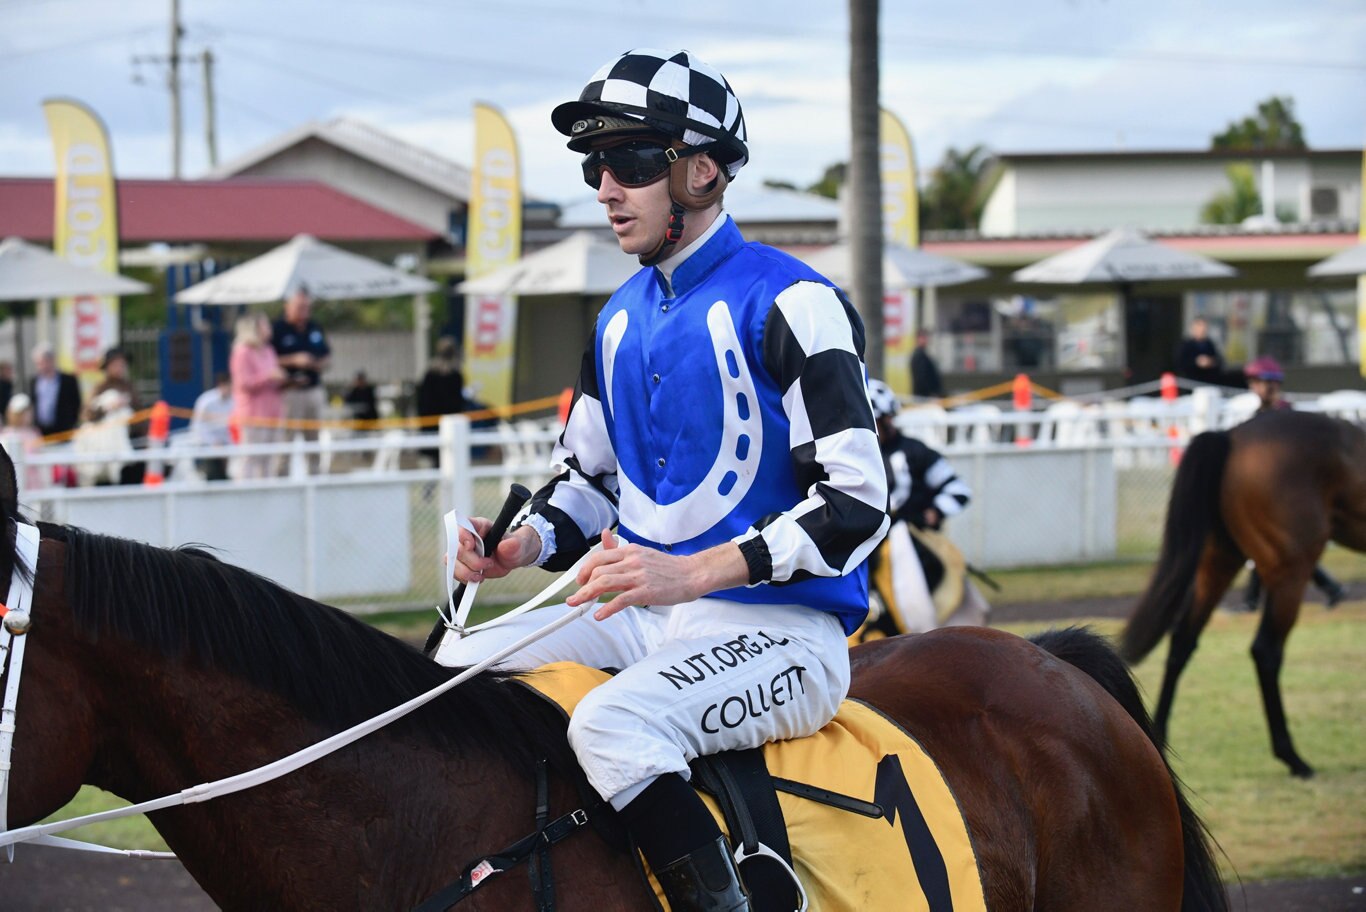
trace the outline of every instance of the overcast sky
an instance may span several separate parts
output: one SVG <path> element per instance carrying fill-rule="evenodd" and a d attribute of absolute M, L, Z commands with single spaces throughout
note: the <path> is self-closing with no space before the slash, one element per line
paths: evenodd
<path fill-rule="evenodd" d="M 830 163 L 848 159 L 847 4 L 844 0 L 755 0 L 694 4 L 649 0 L 484 0 L 180 0 L 184 55 L 214 52 L 219 161 L 227 161 L 308 120 L 355 117 L 465 164 L 472 159 L 471 104 L 486 101 L 508 113 L 521 144 L 527 192 L 562 203 L 585 195 L 575 158 L 548 124 L 553 105 L 574 98 L 597 66 L 629 47 L 688 47 L 726 74 L 746 111 L 752 159 L 741 178 L 813 184 Z M 1207 148 L 1211 136 L 1273 94 L 1292 96 L 1311 148 L 1360 148 L 1366 141 L 1366 3 L 1361 0 L 943 0 L 882 0 L 882 99 L 910 128 L 923 176 L 948 148 L 981 144 L 1000 152 Z M 52 151 L 40 105 L 43 98 L 68 95 L 93 107 L 110 129 L 120 177 L 168 177 L 171 169 L 169 99 L 162 60 L 168 55 L 171 0 L 0 0 L 0 175 L 51 175 Z M 200 70 L 190 63 L 184 72 L 184 175 L 200 176 L 208 169 Z"/>

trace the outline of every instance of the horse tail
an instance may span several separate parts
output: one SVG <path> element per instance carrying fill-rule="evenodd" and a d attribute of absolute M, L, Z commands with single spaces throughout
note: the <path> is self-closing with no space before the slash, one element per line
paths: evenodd
<path fill-rule="evenodd" d="M 1184 856 L 1184 870 L 1182 912 L 1229 912 L 1229 902 L 1220 877 L 1213 850 L 1213 840 L 1206 826 L 1187 800 L 1184 785 L 1168 764 L 1165 753 L 1157 739 L 1137 685 L 1127 666 L 1106 640 L 1084 628 L 1073 627 L 1061 630 L 1051 630 L 1029 637 L 1030 641 L 1059 659 L 1075 667 L 1096 681 L 1126 712 L 1139 726 L 1158 751 L 1171 782 L 1181 821 Z"/>
<path fill-rule="evenodd" d="M 1190 441 L 1177 471 L 1168 505 L 1161 551 L 1148 586 L 1133 611 L 1121 636 L 1120 655 L 1131 665 L 1147 655 L 1188 608 L 1194 580 L 1205 541 L 1211 532 L 1224 533 L 1219 504 L 1221 484 L 1230 449 L 1228 432 L 1203 432 Z"/>

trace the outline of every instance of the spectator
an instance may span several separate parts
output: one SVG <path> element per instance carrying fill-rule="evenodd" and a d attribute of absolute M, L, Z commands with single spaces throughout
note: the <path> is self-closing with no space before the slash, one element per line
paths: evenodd
<path fill-rule="evenodd" d="M 128 416 L 141 410 L 142 406 L 138 396 L 129 378 L 129 359 L 122 349 L 116 347 L 106 350 L 100 365 L 105 377 L 90 390 L 89 401 L 84 418 L 90 421 L 92 405 L 107 393 L 115 393 L 125 411 L 121 413 L 121 420 L 126 420 Z M 145 462 L 138 461 L 123 464 L 120 475 L 120 484 L 141 484 L 145 473 Z M 126 434 L 133 448 L 144 448 L 149 425 L 145 420 L 129 424 Z M 105 399 L 101 412 L 105 419 L 119 408 L 113 395 Z"/>
<path fill-rule="evenodd" d="M 73 431 L 79 423 L 81 411 L 81 393 L 77 380 L 73 375 L 57 370 L 55 355 L 50 344 L 40 343 L 32 351 L 35 374 L 30 383 L 30 397 L 34 405 L 34 418 L 37 428 L 44 437 Z"/>
<path fill-rule="evenodd" d="M 924 329 L 919 329 L 916 338 L 916 345 L 910 360 L 910 368 L 912 380 L 912 387 L 911 391 L 914 396 L 928 398 L 943 398 L 945 394 L 940 371 L 929 350 L 929 332 Z"/>
<path fill-rule="evenodd" d="M 0 361 L 0 415 L 7 415 L 9 401 L 14 392 L 13 371 L 13 364 L 8 361 Z"/>
<path fill-rule="evenodd" d="M 27 394 L 19 393 L 8 397 L 4 416 L 5 428 L 0 433 L 0 442 L 16 463 L 22 458 L 26 462 L 27 458 L 37 453 L 42 447 L 41 435 L 34 425 L 32 401 Z M 20 481 L 24 491 L 46 487 L 50 481 L 50 475 L 45 476 L 43 466 L 25 465 Z"/>
<path fill-rule="evenodd" d="M 302 426 L 289 424 L 290 432 L 301 430 L 306 440 L 317 441 L 319 423 L 323 417 L 327 397 L 320 379 L 330 360 L 330 347 L 320 326 L 311 319 L 312 298 L 309 289 L 301 283 L 293 288 L 286 298 L 283 317 L 272 326 L 271 342 L 288 379 L 283 389 L 283 413 L 287 422 L 305 422 Z M 312 452 L 308 457 L 309 473 L 317 473 L 318 455 Z"/>
<path fill-rule="evenodd" d="M 374 385 L 370 383 L 365 370 L 358 370 L 355 375 L 351 385 L 345 394 L 344 401 L 348 408 L 352 420 L 359 421 L 377 421 L 379 417 L 376 392 Z"/>
<path fill-rule="evenodd" d="M 447 335 L 438 340 L 433 360 L 420 382 L 417 391 L 417 413 L 419 417 L 433 417 L 465 411 L 467 407 L 464 391 L 464 379 L 461 369 L 459 348 L 455 339 Z M 422 455 L 434 461 L 439 458 L 436 449 L 422 451 Z M 423 433 L 437 433 L 437 426 L 432 424 L 422 427 Z"/>
<path fill-rule="evenodd" d="M 228 373 L 217 373 L 213 386 L 199 395 L 194 404 L 190 427 L 192 438 L 199 447 L 225 447 L 233 444 L 230 427 L 233 410 L 232 383 Z M 228 480 L 227 456 L 215 456 L 196 460 L 196 465 L 208 481 Z"/>
<path fill-rule="evenodd" d="M 1191 323 L 1189 336 L 1182 341 L 1177 356 L 1176 375 L 1195 382 L 1209 384 L 1219 384 L 1223 379 L 1223 358 L 1215 342 L 1209 338 L 1207 321 L 1202 317 L 1197 317 Z"/>
<path fill-rule="evenodd" d="M 279 422 L 284 414 L 281 390 L 287 382 L 287 375 L 280 365 L 271 341 L 272 325 L 263 314 L 251 314 L 238 319 L 235 329 L 235 338 L 230 358 L 233 415 L 241 424 L 243 441 L 248 444 L 269 444 L 284 439 Z M 277 474 L 276 467 L 281 461 L 277 454 L 248 454 L 244 461 L 243 478 L 263 478 Z"/>
<path fill-rule="evenodd" d="M 126 394 L 117 388 L 108 388 L 92 398 L 85 410 L 85 418 L 72 437 L 72 450 L 84 457 L 92 458 L 76 460 L 76 476 L 81 486 L 95 485 L 99 486 L 134 483 L 134 473 L 125 471 L 131 465 L 137 465 L 137 483 L 141 481 L 141 464 L 132 463 L 134 452 L 130 435 L 129 420 L 132 414 Z"/>

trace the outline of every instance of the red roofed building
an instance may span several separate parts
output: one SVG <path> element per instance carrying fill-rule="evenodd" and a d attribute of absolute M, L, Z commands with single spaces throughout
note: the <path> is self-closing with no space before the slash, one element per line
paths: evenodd
<path fill-rule="evenodd" d="M 201 244 L 247 256 L 286 242 L 303 232 L 328 242 L 377 254 L 425 251 L 427 245 L 441 238 L 436 232 L 350 196 L 326 184 L 310 180 L 242 179 L 215 181 L 181 181 L 126 179 L 117 181 L 120 239 L 124 247 L 158 244 L 179 245 Z M 50 243 L 53 237 L 54 181 L 40 178 L 0 178 L 0 237 L 18 236 L 34 242 Z"/>

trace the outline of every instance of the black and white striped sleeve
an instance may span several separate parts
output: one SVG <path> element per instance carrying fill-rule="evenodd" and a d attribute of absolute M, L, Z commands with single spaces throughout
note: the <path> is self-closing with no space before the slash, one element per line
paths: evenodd
<path fill-rule="evenodd" d="M 941 454 L 921 441 L 911 438 L 903 438 L 904 444 L 902 448 L 907 459 L 911 480 L 911 496 L 906 507 L 918 514 L 933 506 L 944 517 L 956 516 L 970 503 L 972 493 L 970 488 L 957 474 Z"/>
<path fill-rule="evenodd" d="M 543 542 L 537 564 L 551 570 L 566 570 L 595 543 L 600 532 L 616 524 L 618 498 L 617 461 L 607 430 L 598 388 L 594 351 L 595 340 L 591 340 L 582 360 L 580 375 L 565 427 L 552 453 L 551 464 L 558 474 L 535 494 L 525 523 L 535 528 Z"/>
<path fill-rule="evenodd" d="M 798 484 L 808 495 L 788 510 L 763 517 L 745 534 L 735 538 L 750 568 L 750 583 L 789 583 L 811 578 L 842 576 L 856 569 L 881 540 L 888 529 L 886 476 L 865 381 L 863 327 L 857 313 L 832 287 L 804 280 L 786 288 L 776 299 L 764 328 L 762 344 L 764 365 L 783 392 L 783 407 L 790 423 L 789 449 Z"/>

